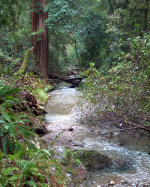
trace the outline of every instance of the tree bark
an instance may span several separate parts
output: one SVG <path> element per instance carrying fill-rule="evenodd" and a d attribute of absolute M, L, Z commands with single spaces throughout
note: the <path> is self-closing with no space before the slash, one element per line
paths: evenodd
<path fill-rule="evenodd" d="M 48 28 L 45 24 L 45 21 L 48 17 L 48 13 L 44 11 L 44 7 L 46 6 L 46 0 L 32 0 L 32 32 L 34 32 L 33 40 L 34 54 L 35 54 L 36 64 L 39 71 L 39 74 L 43 77 L 47 77 L 48 75 Z"/>

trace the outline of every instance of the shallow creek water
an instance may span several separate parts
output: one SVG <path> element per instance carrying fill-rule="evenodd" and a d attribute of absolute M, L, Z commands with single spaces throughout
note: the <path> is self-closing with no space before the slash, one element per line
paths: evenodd
<path fill-rule="evenodd" d="M 144 186 L 144 184 L 148 184 L 145 186 L 150 186 L 150 154 L 148 154 L 150 151 L 150 134 L 144 134 L 141 139 L 140 133 L 138 137 L 133 137 L 133 135 L 125 134 L 116 134 L 113 138 L 109 139 L 108 137 L 100 135 L 98 129 L 95 128 L 94 132 L 91 131 L 90 127 L 80 124 L 76 119 L 77 114 L 78 116 L 76 101 L 76 96 L 78 95 L 78 91 L 74 88 L 68 88 L 65 86 L 60 86 L 58 89 L 50 93 L 50 99 L 46 106 L 46 110 L 48 113 L 45 118 L 49 132 L 50 133 L 43 137 L 43 138 L 49 145 L 53 139 L 54 140 L 56 136 L 60 133 L 60 134 L 54 144 L 78 149 L 90 149 L 100 151 L 98 152 L 108 155 L 112 159 L 113 163 L 109 168 L 105 168 L 102 170 L 95 170 L 89 171 L 89 176 L 87 181 L 83 184 L 81 186 L 97 187 L 108 183 L 113 180 L 115 184 L 119 183 L 121 187 L 122 186 L 136 186 L 137 182 L 139 186 Z M 122 137 L 126 143 L 124 146 L 120 146 L 119 141 Z M 124 183 L 129 182 L 128 185 Z"/>

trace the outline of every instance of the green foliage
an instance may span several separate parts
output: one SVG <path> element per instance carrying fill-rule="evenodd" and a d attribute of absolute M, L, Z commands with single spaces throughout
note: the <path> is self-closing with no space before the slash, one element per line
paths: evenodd
<path fill-rule="evenodd" d="M 72 16 L 73 11 L 73 7 L 70 7 L 70 2 L 66 0 L 53 0 L 47 3 L 47 10 L 49 14 L 49 16 L 47 20 L 47 25 L 49 26 L 50 30 L 56 33 L 57 34 L 62 33 L 66 35 L 69 31 L 70 33 L 71 26 L 69 26 L 71 20 L 73 15 Z M 67 24 L 66 22 L 67 19 Z"/>
<path fill-rule="evenodd" d="M 88 10 L 85 15 L 82 16 L 82 21 L 78 30 L 78 39 L 84 46 L 80 53 L 81 61 L 82 65 L 81 63 L 80 66 L 88 67 L 90 61 L 93 61 L 98 68 L 101 63 L 102 59 L 101 60 L 101 55 L 102 49 L 104 46 L 106 35 L 103 20 L 101 15 L 96 13 L 94 11 Z"/>
<path fill-rule="evenodd" d="M 21 187 L 26 186 L 46 186 L 44 187 L 53 186 L 62 186 L 66 182 L 66 178 L 64 177 L 65 173 L 63 173 L 62 168 L 58 160 L 52 158 L 53 153 L 51 150 L 43 149 L 41 147 L 47 148 L 43 144 L 35 134 L 29 125 L 30 121 L 27 116 L 15 111 L 20 104 L 20 100 L 16 96 L 19 90 L 19 89 L 12 88 L 4 83 L 0 82 L 0 143 L 0 163 L 1 167 L 0 172 L 0 186 L 8 187 L 11 186 L 16 186 L 16 185 Z M 34 141 L 39 141 L 41 148 L 39 149 L 36 148 L 36 142 Z M 41 79 L 39 83 L 44 84 Z M 49 89 L 47 86 L 45 90 Z M 52 169 L 55 168 L 55 170 Z"/>
<path fill-rule="evenodd" d="M 1 123 L 0 130 L 0 146 L 3 150 L 5 154 L 10 153 L 12 153 L 17 150 L 20 149 L 23 144 L 29 144 L 33 145 L 28 141 L 34 138 L 34 135 L 29 127 L 25 125 L 25 124 L 30 121 L 25 118 L 27 118 L 26 116 L 17 114 L 17 115 L 14 113 L 12 107 L 18 104 L 19 104 L 19 99 L 15 98 L 16 97 L 12 96 L 18 92 L 18 89 L 14 88 L 12 88 L 2 83 L 0 83 L 0 95 L 1 97 L 0 102 L 1 100 L 0 109 L 0 125 Z M 21 137 L 24 142 L 25 143 L 21 143 L 19 140 Z"/>
<path fill-rule="evenodd" d="M 50 73 L 55 73 L 59 71 L 64 69 L 68 64 L 75 64 L 81 67 L 88 67 L 90 61 L 94 61 L 97 67 L 102 63 L 103 59 L 103 49 L 106 44 L 106 38 L 108 34 L 106 34 L 104 25 L 103 17 L 98 10 L 100 3 L 96 1 L 90 3 L 86 0 L 82 1 L 77 1 L 76 3 L 69 1 L 64 0 L 62 1 L 58 0 L 54 0 L 47 3 L 47 9 L 49 16 L 46 23 L 49 27 L 50 49 Z"/>
<path fill-rule="evenodd" d="M 99 120 L 112 120 L 118 118 L 124 122 L 129 122 L 144 125 L 146 126 L 150 124 L 149 113 L 150 108 L 149 95 L 150 84 L 149 81 L 150 70 L 149 66 L 150 50 L 149 44 L 150 40 L 149 29 L 149 2 L 147 1 L 132 0 L 126 1 L 119 0 L 117 1 L 107 1 L 101 0 L 100 5 L 100 9 L 103 13 L 106 25 L 106 33 L 108 33 L 108 37 L 102 51 L 102 58 L 106 60 L 101 63 L 100 71 L 91 66 L 83 75 L 86 77 L 84 87 L 83 96 L 89 100 L 93 104 L 89 104 L 88 110 L 83 104 L 86 116 L 91 123 L 98 123 Z M 105 7 L 105 11 L 104 13 L 103 7 Z"/>
<path fill-rule="evenodd" d="M 30 14 L 28 9 L 29 3 L 29 1 L 23 2 L 21 2 L 17 0 L 14 1 L 10 0 L 4 1 L 2 0 L 0 3 L 0 26 L 1 30 L 0 37 L 1 37 L 0 44 L 0 60 L 2 67 L 2 72 L 0 67 L 0 74 L 9 74 L 9 75 L 17 71 L 17 68 L 16 61 L 17 63 L 24 60 L 24 48 L 30 48 L 31 43 L 30 36 L 31 31 L 30 22 Z"/>
<path fill-rule="evenodd" d="M 104 116 L 106 121 L 111 113 L 112 115 L 124 122 L 129 122 L 147 126 L 150 125 L 149 110 L 150 112 L 150 98 L 149 94 L 150 82 L 150 36 L 148 32 L 150 27 L 149 20 L 149 0 L 117 0 L 109 1 L 101 0 L 97 1 L 81 0 L 74 1 L 70 0 L 52 0 L 47 2 L 47 6 L 45 10 L 49 15 L 46 23 L 49 29 L 49 73 L 57 73 L 64 72 L 66 66 L 72 64 L 80 67 L 89 68 L 83 74 L 85 81 L 83 87 L 83 97 L 90 101 L 84 107 L 84 111 L 88 116 L 91 123 L 95 123 Z M 19 112 L 18 107 L 21 103 L 17 95 L 19 90 L 0 82 L 0 167 L 0 186 L 62 186 L 65 182 L 65 178 L 61 172 L 62 168 L 57 160 L 51 157 L 52 152 L 44 149 L 38 150 L 35 145 L 35 141 L 37 137 L 29 126 L 30 122 L 26 116 Z M 0 37 L 0 75 L 6 78 L 18 70 L 20 64 L 23 60 L 25 50 L 31 48 L 31 37 L 42 33 L 41 29 L 35 32 L 31 33 L 31 8 L 31 1 L 7 0 L 0 0 L 0 26 L 1 30 Z M 32 76 L 27 72 L 23 80 L 17 80 L 16 82 L 23 90 L 31 92 L 37 99 L 39 103 L 45 104 L 48 97 L 46 93 L 52 87 L 46 87 L 46 82 L 33 75 Z M 67 150 L 65 159 L 68 164 L 73 156 L 70 150 Z M 34 67 L 34 63 L 31 61 L 29 66 Z M 13 82 L 10 77 L 10 81 L 9 84 Z"/>
<path fill-rule="evenodd" d="M 130 53 L 121 52 L 115 55 L 118 60 L 118 64 L 113 67 L 107 72 L 104 73 L 107 75 L 104 75 L 99 71 L 92 66 L 82 75 L 87 76 L 85 80 L 84 89 L 83 93 L 86 98 L 96 105 L 94 111 L 96 117 L 100 116 L 99 115 L 111 112 L 115 114 L 118 118 L 120 118 L 125 122 L 136 122 L 137 124 L 150 125 L 149 113 L 150 109 L 149 91 L 150 85 L 149 78 L 150 72 L 150 63 L 149 59 L 150 55 L 150 47 L 149 45 L 150 39 L 149 35 L 145 35 L 144 38 L 138 37 L 132 39 L 128 39 L 130 46 Z"/>
<path fill-rule="evenodd" d="M 21 89 L 31 92 L 31 94 L 35 96 L 35 97 L 38 101 L 39 103 L 43 105 L 43 104 L 45 105 L 49 96 L 47 92 L 54 88 L 52 87 L 54 86 L 47 84 L 46 80 L 39 78 L 38 76 L 31 72 L 30 72 L 24 76 L 24 80 L 22 81 L 22 85 L 20 85 Z"/>
<path fill-rule="evenodd" d="M 71 22 L 73 14 L 72 7 L 70 7 L 70 2 L 65 0 L 54 0 L 47 2 L 47 6 L 46 10 L 48 11 L 48 18 L 46 22 L 47 26 L 48 24 L 49 32 L 49 40 L 51 41 L 49 44 L 49 49 L 50 53 L 49 54 L 50 59 L 49 68 L 49 72 L 50 74 L 57 73 L 63 73 L 65 67 L 68 62 L 67 57 L 66 50 L 66 46 L 70 41 L 70 31 L 72 28 Z"/>
<path fill-rule="evenodd" d="M 6 85 L 1 82 L 0 83 L 0 94 L 1 100 L 5 100 L 7 98 L 8 99 L 10 95 L 15 94 L 20 90 L 17 88 L 12 88 Z"/>
<path fill-rule="evenodd" d="M 76 154 L 77 155 L 79 151 L 75 150 L 77 151 L 73 151 L 69 149 L 66 149 L 65 151 L 64 164 L 69 165 L 76 165 L 77 166 L 82 163 L 79 159 L 76 158 Z"/>
<path fill-rule="evenodd" d="M 16 186 L 16 184 L 20 187 L 28 185 L 29 186 L 46 186 L 44 187 L 53 186 L 61 186 L 61 184 L 65 182 L 65 179 L 60 171 L 61 171 L 61 166 L 57 160 L 51 158 L 51 151 L 45 150 L 46 149 L 36 150 L 32 150 L 30 149 L 27 151 L 24 150 L 20 150 L 13 155 L 10 155 L 7 157 L 1 153 L 1 157 L 0 162 L 1 166 L 0 175 L 0 186 Z M 55 172 L 52 171 L 52 168 L 56 167 L 54 168 L 56 168 Z M 58 182 L 60 178 L 61 182 L 61 183 Z M 57 180 L 56 182 L 56 178 L 57 176 Z"/>

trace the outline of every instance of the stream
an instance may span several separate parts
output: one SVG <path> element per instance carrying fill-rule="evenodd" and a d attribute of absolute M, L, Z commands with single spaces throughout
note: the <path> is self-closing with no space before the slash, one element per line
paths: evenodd
<path fill-rule="evenodd" d="M 135 137 L 134 134 L 120 133 L 116 133 L 111 139 L 108 137 L 101 134 L 98 127 L 90 127 L 86 125 L 81 124 L 76 118 L 79 114 L 78 113 L 76 100 L 77 98 L 78 92 L 76 88 L 68 88 L 69 85 L 63 84 L 65 85 L 60 84 L 58 88 L 50 93 L 50 98 L 47 104 L 46 109 L 47 113 L 45 119 L 47 123 L 47 127 L 49 134 L 45 135 L 43 138 L 49 146 L 54 139 L 54 146 L 62 146 L 69 147 L 72 149 L 83 149 L 88 150 L 92 149 L 101 153 L 109 156 L 112 160 L 112 165 L 103 169 L 93 169 L 88 171 L 88 178 L 83 184 L 79 184 L 79 186 L 99 187 L 102 186 L 113 186 L 109 181 L 113 181 L 115 184 L 114 186 L 134 186 L 132 187 L 141 186 L 146 187 L 150 186 L 150 135 L 143 132 L 138 132 Z M 125 143 L 122 145 L 120 145 L 120 141 L 123 139 Z M 101 129 L 101 132 L 105 132 L 105 129 Z"/>

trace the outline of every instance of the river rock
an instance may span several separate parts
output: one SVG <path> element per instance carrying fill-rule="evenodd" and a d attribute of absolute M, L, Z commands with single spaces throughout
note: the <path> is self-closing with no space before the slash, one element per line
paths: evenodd
<path fill-rule="evenodd" d="M 114 186 L 115 184 L 115 182 L 113 180 L 109 182 L 111 183 L 108 184 L 108 186 Z"/>
<path fill-rule="evenodd" d="M 93 150 L 77 150 L 74 152 L 76 152 L 74 156 L 74 158 L 78 159 L 82 162 L 84 166 L 90 169 L 101 169 L 105 167 L 110 166 L 112 164 L 112 160 L 106 155 L 102 154 L 97 151 Z"/>
<path fill-rule="evenodd" d="M 124 180 L 121 180 L 121 184 L 123 185 L 128 184 L 128 182 Z"/>

